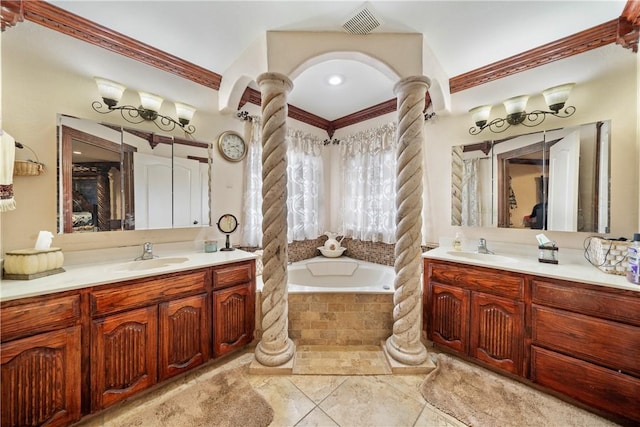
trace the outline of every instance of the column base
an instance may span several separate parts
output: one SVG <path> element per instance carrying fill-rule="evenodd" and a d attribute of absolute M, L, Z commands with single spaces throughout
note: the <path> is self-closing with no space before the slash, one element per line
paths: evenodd
<path fill-rule="evenodd" d="M 249 365 L 249 374 L 260 375 L 293 375 L 294 357 L 293 357 L 283 364 L 276 366 L 267 366 L 260 363 L 255 357 Z"/>
<path fill-rule="evenodd" d="M 254 355 L 257 362 L 264 366 L 273 367 L 277 367 L 289 363 L 293 364 L 293 359 L 295 354 L 296 346 L 290 338 L 286 338 L 283 348 L 273 351 L 267 350 L 261 340 L 256 347 Z"/>
<path fill-rule="evenodd" d="M 388 351 L 386 342 L 382 340 L 381 345 L 384 354 L 393 374 L 424 374 L 429 373 L 435 369 L 436 365 L 432 360 L 428 353 L 424 361 L 418 364 L 406 364 L 394 359 Z"/>

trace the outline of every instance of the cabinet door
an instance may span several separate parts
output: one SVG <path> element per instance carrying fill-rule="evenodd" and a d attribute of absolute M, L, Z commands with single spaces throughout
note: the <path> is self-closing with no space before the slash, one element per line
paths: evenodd
<path fill-rule="evenodd" d="M 220 356 L 251 342 L 253 338 L 255 306 L 254 308 L 254 296 L 252 290 L 251 283 L 213 292 L 213 298 L 214 322 L 214 335 L 213 346 L 214 356 Z"/>
<path fill-rule="evenodd" d="M 210 336 L 208 325 L 207 295 L 203 294 L 181 299 L 160 304 L 159 311 L 159 372 L 160 380 L 163 380 L 201 364 L 209 358 Z"/>
<path fill-rule="evenodd" d="M 430 339 L 436 343 L 446 346 L 460 353 L 467 353 L 468 349 L 469 305 L 469 291 L 459 288 L 432 282 L 431 285 L 431 312 L 429 318 L 428 330 L 430 331 Z"/>
<path fill-rule="evenodd" d="M 481 293 L 473 292 L 471 298 L 470 355 L 491 365 L 509 372 L 521 375 L 523 371 L 522 358 L 524 342 L 523 338 L 524 312 L 523 304 L 509 299 Z"/>
<path fill-rule="evenodd" d="M 62 330 L 45 333 L 26 338 L 5 343 L 0 346 L 1 360 L 1 404 L 1 426 L 32 426 L 46 424 L 50 426 L 68 425 L 80 418 L 81 388 L 81 362 L 80 349 L 81 335 L 80 326 L 75 326 Z"/>
<path fill-rule="evenodd" d="M 156 383 L 157 375 L 157 306 L 147 307 L 105 317 L 101 319 L 94 319 L 92 323 L 91 362 L 92 410 L 98 410 L 108 406 Z"/>

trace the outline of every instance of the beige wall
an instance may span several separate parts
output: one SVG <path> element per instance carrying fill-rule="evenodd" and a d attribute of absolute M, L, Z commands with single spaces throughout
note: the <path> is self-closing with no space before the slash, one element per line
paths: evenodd
<path fill-rule="evenodd" d="M 567 119 L 550 118 L 535 130 L 544 130 L 610 119 L 612 123 L 611 186 L 611 235 L 615 237 L 624 236 L 630 238 L 640 227 L 638 213 L 639 193 L 639 161 L 640 141 L 638 135 L 638 107 L 637 67 L 632 66 L 621 69 L 615 69 L 595 80 L 577 84 L 568 103 L 577 107 L 575 115 Z M 485 131 L 476 137 L 467 134 L 472 122 L 468 114 L 440 116 L 425 125 L 426 135 L 425 153 L 427 165 L 426 173 L 432 204 L 426 207 L 427 215 L 434 224 L 432 232 L 426 235 L 427 242 L 436 242 L 443 237 L 453 237 L 459 230 L 465 238 L 472 239 L 484 237 L 491 241 L 535 244 L 536 230 L 514 230 L 485 227 L 455 227 L 450 225 L 450 150 L 452 146 L 476 142 L 493 137 Z M 549 232 L 544 232 L 561 247 L 581 249 L 588 233 Z M 504 137 L 533 130 L 514 127 L 497 137 Z M 531 100 L 530 109 L 543 107 L 541 97 Z M 452 98 L 455 104 L 456 93 Z M 526 72 L 534 73 L 536 69 Z"/>
<path fill-rule="evenodd" d="M 18 209 L 0 215 L 2 252 L 33 246 L 39 230 L 56 231 L 56 114 L 62 113 L 79 117 L 127 125 L 116 113 L 105 116 L 94 113 L 89 104 L 98 97 L 94 81 L 90 78 L 72 74 L 61 65 L 56 68 L 45 67 L 38 58 L 20 59 L 10 55 L 2 50 L 2 127 L 10 134 L 36 151 L 40 160 L 47 165 L 47 173 L 36 177 L 16 177 L 14 183 Z M 640 229 L 638 214 L 640 203 L 639 196 L 640 142 L 638 138 L 638 87 L 637 66 L 622 70 L 617 70 L 594 81 L 580 82 L 575 88 L 570 100 L 578 109 L 574 117 L 566 120 L 548 120 L 539 130 L 607 119 L 612 119 L 613 152 L 612 157 L 612 236 L 628 236 Z M 425 242 L 437 242 L 440 237 L 451 237 L 460 230 L 465 238 L 475 239 L 481 236 L 490 240 L 535 244 L 535 231 L 456 227 L 450 226 L 450 151 L 452 146 L 482 140 L 467 133 L 471 122 L 468 114 L 440 115 L 425 125 L 426 141 L 424 149 L 425 163 Z M 145 241 L 162 242 L 198 240 L 218 236 L 216 226 L 187 229 L 56 235 L 53 245 L 69 250 L 137 245 Z M 241 218 L 243 179 L 242 164 L 225 162 L 213 149 L 212 217 L 215 221 L 223 213 L 230 212 Z M 227 130 L 244 131 L 244 123 L 227 114 L 209 113 L 199 110 L 194 119 L 197 139 L 215 143 L 219 134 Z M 561 247 L 581 248 L 586 234 L 580 233 L 548 232 L 549 237 L 557 241 Z M 394 113 L 335 132 L 337 138 L 396 119 Z M 332 193 L 325 204 L 330 227 L 336 227 L 335 214 L 340 208 L 339 201 Z M 214 112 L 218 103 L 217 92 L 198 85 L 198 90 L 206 91 Z M 292 121 L 289 126 L 315 132 L 323 139 L 327 136 L 317 129 Z M 331 181 L 327 178 L 336 171 L 330 168 L 324 177 L 330 189 Z M 330 166 L 335 168 L 334 153 L 328 157 Z M 257 107 L 248 105 L 249 112 L 258 114 Z M 233 241 L 239 241 L 240 233 L 235 233 Z"/>

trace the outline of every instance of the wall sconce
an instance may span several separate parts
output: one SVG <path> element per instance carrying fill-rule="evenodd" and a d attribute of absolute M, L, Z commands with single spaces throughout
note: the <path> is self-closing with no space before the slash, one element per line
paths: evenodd
<path fill-rule="evenodd" d="M 471 135 L 476 135 L 486 128 L 488 128 L 495 133 L 499 133 L 503 132 L 513 125 L 517 125 L 521 124 L 528 127 L 533 127 L 542 123 L 548 114 L 560 118 L 567 118 L 573 115 L 577 109 L 573 106 L 564 107 L 566 102 L 575 83 L 568 83 L 547 89 L 542 92 L 546 103 L 550 111 L 536 110 L 529 113 L 525 111 L 526 106 L 529 96 L 525 95 L 513 97 L 508 99 L 503 102 L 507 114 L 506 118 L 497 118 L 489 122 L 488 121 L 492 106 L 488 105 L 476 107 L 468 111 L 472 114 L 472 119 L 475 125 L 468 130 Z"/>
<path fill-rule="evenodd" d="M 178 120 L 159 114 L 160 107 L 164 99 L 156 95 L 144 92 L 139 92 L 141 105 L 138 108 L 130 105 L 116 106 L 121 99 L 126 87 L 116 82 L 96 77 L 95 79 L 101 96 L 105 105 L 97 101 L 92 102 L 92 107 L 97 113 L 106 114 L 115 111 L 120 111 L 122 117 L 130 123 L 136 124 L 146 121 L 152 121 L 160 129 L 166 131 L 171 131 L 175 129 L 176 125 L 183 129 L 186 134 L 193 134 L 196 130 L 194 126 L 189 124 L 195 112 L 195 108 L 188 105 L 176 102 L 175 104 Z"/>

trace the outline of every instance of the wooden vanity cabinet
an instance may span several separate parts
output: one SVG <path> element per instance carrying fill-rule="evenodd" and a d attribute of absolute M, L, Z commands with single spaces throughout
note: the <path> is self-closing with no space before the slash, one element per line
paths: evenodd
<path fill-rule="evenodd" d="M 515 374 L 548 390 L 567 397 L 573 402 L 580 402 L 624 424 L 638 425 L 640 419 L 640 292 L 536 276 L 425 258 L 424 267 L 424 315 L 427 337 L 439 346 L 482 362 L 486 365 Z"/>
<path fill-rule="evenodd" d="M 213 354 L 217 357 L 228 353 L 251 342 L 254 337 L 253 333 L 255 328 L 255 299 L 254 292 L 255 262 L 242 262 L 221 267 L 214 270 L 213 275 L 213 323 L 214 327 L 213 346 Z"/>
<path fill-rule="evenodd" d="M 28 299 L 3 303 L 0 311 L 1 333 L 0 355 L 1 365 L 1 426 L 47 425 L 52 426 L 63 426 L 79 420 L 81 413 L 81 348 L 80 299 L 78 295 L 58 296 L 53 297 Z"/>
<path fill-rule="evenodd" d="M 210 329 L 208 325 L 209 314 L 207 294 L 198 294 L 198 295 L 170 301 L 160 304 L 159 310 L 159 380 L 167 379 L 201 364 L 210 359 Z"/>
<path fill-rule="evenodd" d="M 1 426 L 66 426 L 77 421 L 84 415 L 104 409 L 160 382 L 207 362 L 213 355 L 220 356 L 250 343 L 253 339 L 255 309 L 254 305 L 255 261 L 249 260 L 223 265 L 161 275 L 86 288 L 50 295 L 3 302 L 0 309 Z"/>
<path fill-rule="evenodd" d="M 111 286 L 97 288 L 90 293 L 91 319 L 91 381 L 92 411 L 107 407 L 132 395 L 158 382 L 199 365 L 208 359 L 210 330 L 208 324 L 206 298 L 207 285 L 210 281 L 208 268 L 184 273 L 176 273 L 145 279 L 124 282 Z"/>
<path fill-rule="evenodd" d="M 590 406 L 622 417 L 635 423 L 640 423 L 640 293 L 636 292 L 549 279 L 533 278 L 532 283 L 531 336 L 531 381 L 562 393 Z"/>
<path fill-rule="evenodd" d="M 525 374 L 524 359 L 524 295 L 525 287 L 523 278 L 517 275 L 491 269 L 433 260 L 425 259 L 424 271 L 425 277 L 425 319 L 427 319 L 427 337 L 434 342 L 463 355 L 472 357 L 496 368 L 518 375 Z"/>

